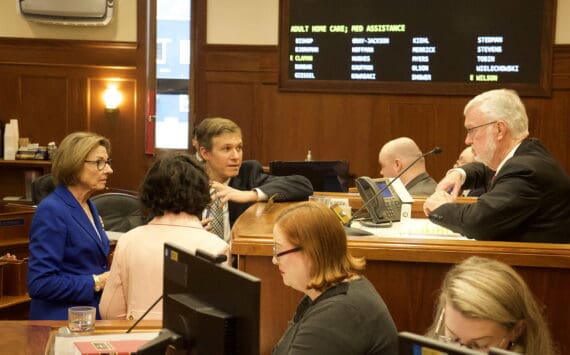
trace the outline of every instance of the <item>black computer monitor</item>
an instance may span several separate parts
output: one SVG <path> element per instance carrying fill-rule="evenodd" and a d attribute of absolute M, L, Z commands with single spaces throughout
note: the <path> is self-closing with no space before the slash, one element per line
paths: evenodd
<path fill-rule="evenodd" d="M 258 355 L 260 348 L 259 338 L 260 290 L 261 281 L 257 278 L 226 265 L 215 264 L 216 258 L 197 256 L 177 246 L 165 243 L 164 249 L 163 328 L 155 343 L 170 344 L 181 350 L 186 349 L 188 354 L 204 355 L 213 354 Z M 148 348 L 155 348 L 154 352 L 144 349 L 143 354 L 152 354 L 161 352 L 163 347 L 149 343 Z M 197 250 L 196 254 L 208 255 Z"/>
<path fill-rule="evenodd" d="M 349 185 L 349 162 L 344 160 L 337 160 L 333 161 L 272 161 L 269 165 L 270 174 L 278 176 L 299 175 L 305 176 L 311 181 L 314 191 L 339 192 L 347 192 Z"/>
<path fill-rule="evenodd" d="M 491 347 L 489 350 L 488 354 L 491 355 L 521 355 L 518 353 L 502 349 Z"/>
<path fill-rule="evenodd" d="M 428 337 L 408 332 L 401 332 L 398 334 L 399 340 L 399 355 L 420 355 L 424 354 L 437 355 L 481 355 L 481 353 L 467 348 L 451 344 L 444 343 Z"/>

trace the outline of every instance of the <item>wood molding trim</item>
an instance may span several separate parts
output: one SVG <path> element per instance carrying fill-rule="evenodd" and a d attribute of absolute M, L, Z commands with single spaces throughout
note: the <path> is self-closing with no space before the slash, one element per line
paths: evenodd
<path fill-rule="evenodd" d="M 137 42 L 111 42 L 43 39 L 1 38 L 0 43 L 0 64 L 13 64 L 21 66 L 28 66 L 41 65 L 86 67 L 84 66 L 101 67 L 136 67 L 136 60 Z"/>

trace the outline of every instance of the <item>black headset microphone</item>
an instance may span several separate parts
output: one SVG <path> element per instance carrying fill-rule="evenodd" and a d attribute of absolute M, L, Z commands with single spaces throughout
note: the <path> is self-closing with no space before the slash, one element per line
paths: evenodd
<path fill-rule="evenodd" d="M 425 153 L 418 157 L 401 172 L 395 177 L 379 191 L 367 201 L 356 211 L 344 226 L 349 228 L 354 219 L 373 201 L 392 185 L 392 184 L 421 159 L 433 154 L 439 154 L 442 152 L 442 148 L 436 147 L 430 151 Z"/>

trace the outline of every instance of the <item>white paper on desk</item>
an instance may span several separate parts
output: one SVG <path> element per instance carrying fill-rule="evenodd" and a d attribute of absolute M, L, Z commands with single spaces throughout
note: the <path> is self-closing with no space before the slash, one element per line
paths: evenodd
<path fill-rule="evenodd" d="M 420 219 L 416 218 L 411 218 L 413 219 L 406 220 L 405 223 L 400 224 L 399 228 L 400 236 L 404 237 L 425 238 L 440 238 L 463 239 L 467 239 L 467 238 L 458 233 L 452 231 L 446 228 L 436 224 L 425 218 Z"/>
<path fill-rule="evenodd" d="M 143 332 L 139 333 L 120 333 L 96 335 L 80 336 L 56 336 L 54 343 L 54 355 L 81 355 L 81 352 L 77 348 L 74 343 L 78 341 L 100 341 L 123 340 L 150 340 L 154 338 L 158 335 L 158 332 Z"/>
<path fill-rule="evenodd" d="M 399 222 L 395 222 L 389 227 L 368 227 L 363 225 L 357 220 L 352 223 L 352 227 L 364 230 L 373 234 L 377 237 L 399 237 L 400 235 L 398 228 Z"/>
<path fill-rule="evenodd" d="M 394 222 L 391 227 L 375 227 L 377 228 L 363 226 L 357 221 L 353 222 L 353 227 L 365 230 L 379 237 L 395 237 L 412 238 L 435 239 L 469 239 L 446 228 L 433 223 L 429 219 L 423 218 L 413 218 L 405 220 L 404 222 Z"/>

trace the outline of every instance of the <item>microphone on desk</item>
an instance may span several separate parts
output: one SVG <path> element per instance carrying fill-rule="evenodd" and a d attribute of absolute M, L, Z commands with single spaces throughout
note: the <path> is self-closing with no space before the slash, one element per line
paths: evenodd
<path fill-rule="evenodd" d="M 387 184 L 374 195 L 366 201 L 364 203 L 352 216 L 347 223 L 343 224 L 346 228 L 347 232 L 354 232 L 357 228 L 350 228 L 351 224 L 355 218 L 379 196 L 385 191 L 398 179 L 414 165 L 421 159 L 427 156 L 434 154 L 439 154 L 442 152 L 442 148 L 436 147 L 430 151 L 425 153 L 418 157 L 403 170 Z"/>

